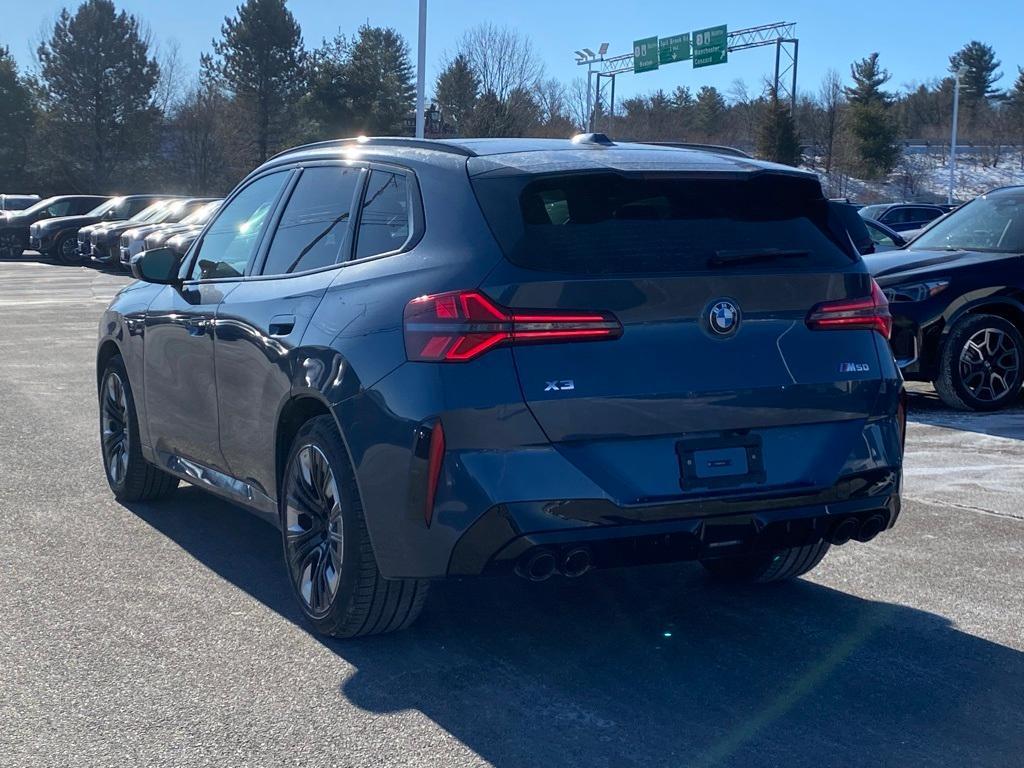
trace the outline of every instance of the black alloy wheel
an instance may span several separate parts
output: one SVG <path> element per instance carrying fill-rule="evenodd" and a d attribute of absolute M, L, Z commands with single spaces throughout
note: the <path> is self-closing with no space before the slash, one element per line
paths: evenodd
<path fill-rule="evenodd" d="M 17 259 L 21 257 L 25 248 L 25 243 L 19 234 L 15 231 L 0 231 L 0 258 Z"/>
<path fill-rule="evenodd" d="M 122 357 L 115 355 L 107 363 L 99 382 L 98 394 L 101 450 L 106 479 L 116 498 L 122 502 L 131 502 L 151 500 L 168 495 L 178 486 L 178 479 L 148 462 L 143 455 L 132 390 Z"/>
<path fill-rule="evenodd" d="M 73 235 L 63 235 L 58 240 L 54 249 L 54 253 L 60 262 L 66 264 L 75 264 L 81 262 L 81 257 L 78 251 L 78 245 L 77 238 Z"/>
<path fill-rule="evenodd" d="M 377 566 L 352 465 L 333 415 L 315 416 L 299 428 L 284 466 L 279 504 L 285 564 L 290 582 L 305 617 L 320 633 L 345 638 L 391 632 L 409 627 L 423 609 L 429 585 L 426 580 L 403 578 L 384 579 Z"/>
<path fill-rule="evenodd" d="M 127 397 L 124 383 L 119 372 L 112 369 L 107 372 L 101 391 L 101 441 L 104 463 L 109 483 L 113 487 L 123 486 L 127 475 L 131 440 L 128 418 L 128 410 Z"/>
<path fill-rule="evenodd" d="M 1024 339 L 1012 322 L 1000 316 L 980 314 L 967 316 L 956 323 L 950 331 L 942 352 L 938 377 L 934 383 L 938 393 L 945 403 L 954 408 L 965 410 L 992 411 L 1007 407 L 1017 402 L 1024 379 Z"/>
<path fill-rule="evenodd" d="M 289 469 L 285 540 L 289 571 L 295 589 L 310 615 L 317 617 L 326 615 L 337 595 L 344 555 L 344 525 L 337 481 L 327 458 L 319 447 L 307 444 L 302 447 L 291 463 Z"/>

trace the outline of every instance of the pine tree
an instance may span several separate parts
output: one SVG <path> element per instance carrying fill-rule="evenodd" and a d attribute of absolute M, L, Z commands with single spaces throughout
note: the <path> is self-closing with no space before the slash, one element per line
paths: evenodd
<path fill-rule="evenodd" d="M 371 135 L 387 135 L 402 132 L 404 119 L 415 106 L 414 68 L 411 61 L 409 47 L 404 38 L 394 29 L 363 25 L 359 30 L 343 72 L 343 78 L 353 130 Z"/>
<path fill-rule="evenodd" d="M 437 78 L 435 88 L 435 99 L 442 112 L 442 119 L 454 125 L 459 131 L 471 113 L 477 99 L 480 85 L 479 80 L 469 65 L 467 58 L 459 53 L 444 68 Z"/>
<path fill-rule="evenodd" d="M 882 86 L 892 78 L 889 72 L 881 67 L 878 60 L 880 55 L 876 52 L 857 62 L 851 64 L 851 76 L 855 86 L 844 88 L 849 103 L 856 105 L 864 105 L 876 103 L 887 104 L 891 103 L 891 94 L 882 90 Z"/>
<path fill-rule="evenodd" d="M 972 41 L 950 57 L 950 72 L 955 75 L 962 66 L 965 70 L 961 80 L 961 98 L 970 103 L 998 99 L 1002 92 L 993 86 L 1002 76 L 1002 72 L 997 71 L 1001 62 L 995 58 L 994 48 L 979 41 Z"/>
<path fill-rule="evenodd" d="M 780 101 L 776 90 L 772 88 L 767 108 L 763 113 L 757 139 L 758 153 L 764 159 L 783 164 L 797 166 L 801 158 L 801 149 L 793 116 L 787 104 Z"/>
<path fill-rule="evenodd" d="M 1009 116 L 1009 123 L 1014 134 L 1013 140 L 1019 144 L 1024 146 L 1024 67 L 1018 67 L 1018 76 L 1013 86 L 1007 94 L 1006 108 Z M 1024 152 L 1022 152 L 1022 163 L 1024 163 Z"/>
<path fill-rule="evenodd" d="M 695 127 L 704 141 L 721 141 L 721 133 L 724 126 L 724 120 L 728 109 L 725 100 L 717 89 L 711 86 L 702 86 L 698 92 L 694 107 L 694 117 Z"/>
<path fill-rule="evenodd" d="M 33 93 L 19 74 L 16 63 L 6 47 L 0 45 L 0 134 L 3 138 L 0 144 L 0 185 L 17 192 L 28 185 L 28 160 L 35 117 L 35 106 Z"/>
<path fill-rule="evenodd" d="M 899 129 L 891 108 L 893 98 L 881 88 L 892 76 L 880 66 L 877 52 L 871 55 L 851 65 L 851 75 L 855 85 L 844 89 L 849 103 L 849 129 L 854 142 L 860 173 L 867 178 L 879 178 L 887 174 L 894 168 L 901 153 L 898 143 Z"/>
<path fill-rule="evenodd" d="M 48 177 L 79 191 L 112 192 L 124 189 L 124 180 L 144 174 L 153 154 L 158 111 L 152 102 L 160 70 L 150 51 L 149 39 L 141 32 L 138 18 L 116 10 L 112 0 L 85 0 L 73 15 L 65 9 L 57 18 L 51 37 L 38 47 L 43 89 L 44 134 L 39 140 L 48 148 L 41 160 Z"/>
<path fill-rule="evenodd" d="M 305 53 L 300 27 L 283 0 L 246 0 L 237 10 L 236 18 L 226 17 L 221 28 L 221 39 L 213 41 L 214 56 L 204 55 L 202 62 L 204 77 L 223 86 L 236 100 L 243 113 L 243 123 L 249 130 L 253 162 L 262 162 L 287 141 L 288 135 L 294 131 L 293 110 L 305 88 Z"/>

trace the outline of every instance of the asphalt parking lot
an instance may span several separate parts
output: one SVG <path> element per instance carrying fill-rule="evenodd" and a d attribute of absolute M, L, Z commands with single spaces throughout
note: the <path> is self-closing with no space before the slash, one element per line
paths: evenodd
<path fill-rule="evenodd" d="M 165 502 L 125 507 L 115 502 L 104 483 L 96 435 L 93 359 L 97 318 L 124 276 L 25 260 L 0 264 L 0 687 L 0 766 L 252 765 L 397 766 L 736 766 L 1021 765 L 1024 738 L 1024 408 L 987 416 L 953 414 L 925 387 L 912 392 L 904 511 L 896 530 L 869 543 L 836 548 L 810 577 L 778 588 L 713 587 L 694 564 L 595 574 L 579 580 L 445 582 L 436 585 L 420 622 L 406 633 L 357 641 L 321 641 L 302 624 L 282 572 L 277 531 L 244 512 L 190 487 Z"/>

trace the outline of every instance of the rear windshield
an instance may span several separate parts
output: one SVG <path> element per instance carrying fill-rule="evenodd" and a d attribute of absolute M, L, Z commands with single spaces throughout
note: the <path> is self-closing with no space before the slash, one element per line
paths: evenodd
<path fill-rule="evenodd" d="M 532 269 L 591 274 L 614 274 L 719 271 L 724 264 L 749 265 L 770 261 L 771 269 L 843 268 L 855 260 L 844 228 L 813 180 L 769 174 L 740 179 L 704 179 L 689 177 L 590 172 L 539 177 L 524 175 L 474 178 L 472 182 L 484 213 L 507 258 L 515 264 Z"/>

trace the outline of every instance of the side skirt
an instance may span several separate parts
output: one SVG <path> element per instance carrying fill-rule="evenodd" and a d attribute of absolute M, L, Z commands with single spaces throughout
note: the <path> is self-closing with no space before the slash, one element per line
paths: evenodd
<path fill-rule="evenodd" d="M 227 474 L 174 454 L 155 451 L 155 463 L 162 469 L 200 488 L 245 508 L 279 528 L 279 518 L 277 502 L 252 485 Z"/>

